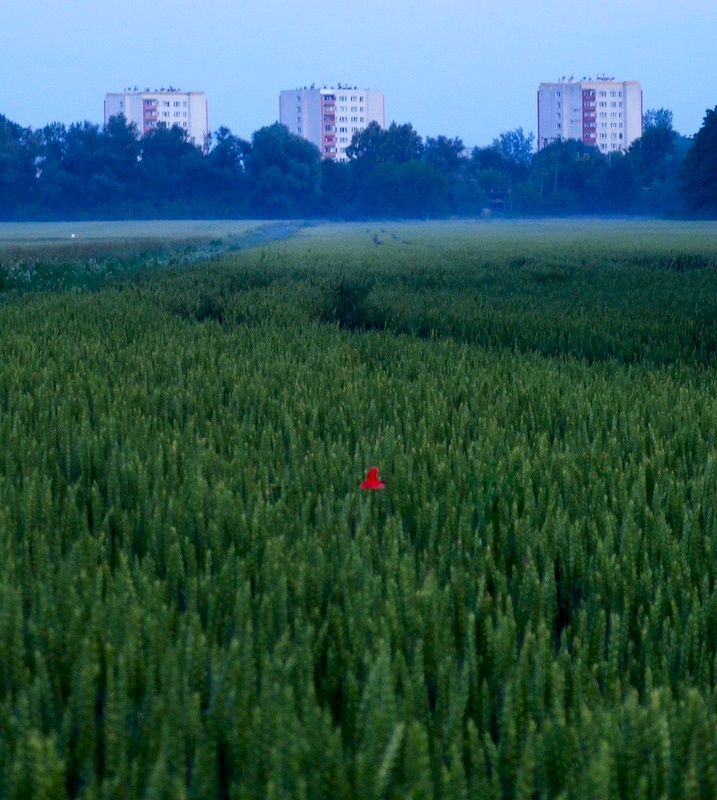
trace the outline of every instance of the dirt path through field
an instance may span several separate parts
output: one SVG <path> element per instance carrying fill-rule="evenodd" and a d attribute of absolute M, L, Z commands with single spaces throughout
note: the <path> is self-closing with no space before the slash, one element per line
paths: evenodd
<path fill-rule="evenodd" d="M 284 221 L 268 223 L 238 236 L 228 240 L 225 249 L 229 251 L 235 251 L 253 248 L 270 242 L 283 240 L 296 235 L 308 223 L 298 220 L 288 222 Z"/>

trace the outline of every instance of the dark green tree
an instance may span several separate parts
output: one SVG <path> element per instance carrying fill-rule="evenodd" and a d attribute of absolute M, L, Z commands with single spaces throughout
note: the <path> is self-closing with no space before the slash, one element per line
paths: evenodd
<path fill-rule="evenodd" d="M 510 162 L 499 148 L 492 146 L 490 147 L 475 147 L 471 152 L 471 160 L 476 164 L 479 169 L 483 170 L 487 169 L 504 171 L 510 173 Z"/>
<path fill-rule="evenodd" d="M 42 189 L 48 216 L 63 218 L 88 218 L 112 215 L 118 204 L 118 197 L 123 191 L 122 180 L 113 174 L 107 160 L 107 138 L 102 127 L 86 121 L 73 124 L 66 128 L 60 125 L 49 126 L 43 130 L 43 152 L 40 164 Z"/>
<path fill-rule="evenodd" d="M 603 210 L 605 171 L 608 163 L 606 158 L 594 145 L 587 145 L 578 140 L 567 139 L 554 142 L 540 150 L 533 159 L 530 177 L 539 191 L 545 212 L 554 213 L 592 213 Z"/>
<path fill-rule="evenodd" d="M 447 200 L 451 214 L 470 214 L 479 213 L 486 203 L 482 198 L 482 191 L 475 184 L 471 162 L 464 144 L 460 137 L 452 138 L 441 135 L 426 138 L 423 154 L 423 160 L 437 169 L 448 181 Z"/>
<path fill-rule="evenodd" d="M 603 176 L 602 208 L 597 209 L 612 213 L 626 214 L 632 211 L 638 193 L 638 180 L 631 159 L 620 151 L 610 154 Z"/>
<path fill-rule="evenodd" d="M 39 206 L 38 212 L 42 215 L 53 216 L 53 211 L 58 212 L 64 207 L 65 173 L 63 162 L 66 145 L 67 127 L 61 123 L 52 123 L 45 126 L 40 132 L 40 154 L 38 158 Z"/>
<path fill-rule="evenodd" d="M 276 122 L 253 133 L 251 148 L 246 155 L 246 166 L 251 185 L 251 212 L 276 216 L 292 216 L 315 213 L 319 206 L 321 178 L 320 152 L 312 143 L 291 133 L 285 125 Z"/>
<path fill-rule="evenodd" d="M 207 165 L 203 150 L 191 140 L 186 130 L 177 126 L 160 125 L 145 134 L 141 141 L 142 152 L 139 173 L 142 191 L 137 200 L 141 215 L 157 213 L 167 217 L 201 214 L 211 202 L 207 185 Z"/>
<path fill-rule="evenodd" d="M 251 148 L 251 144 L 237 136 L 233 135 L 227 127 L 221 127 L 210 137 L 211 144 L 208 156 L 210 162 L 215 169 L 244 172 L 246 158 Z"/>
<path fill-rule="evenodd" d="M 465 146 L 462 140 L 457 137 L 452 139 L 442 135 L 435 138 L 431 137 L 426 137 L 423 155 L 424 160 L 438 169 L 445 175 L 457 174 L 465 162 Z"/>
<path fill-rule="evenodd" d="M 423 141 L 410 124 L 397 125 L 394 121 L 385 131 L 373 121 L 362 131 L 355 133 L 346 153 L 349 158 L 352 178 L 352 193 L 356 198 L 358 214 L 373 216 L 424 216 L 426 207 L 433 203 L 443 207 L 446 202 L 446 181 L 439 171 L 431 165 L 421 161 L 424 151 Z M 423 184 L 426 190 L 437 190 L 441 198 L 425 199 L 419 203 L 412 193 L 418 184 Z M 399 187 L 402 179 L 408 181 L 403 197 L 399 197 L 402 191 Z M 396 167 L 414 163 L 418 165 L 405 169 L 396 169 Z M 420 167 L 432 167 L 429 171 Z"/>
<path fill-rule="evenodd" d="M 397 164 L 420 159 L 424 149 L 422 139 L 409 123 L 398 125 L 394 122 L 384 131 L 376 122 L 372 122 L 365 129 L 354 134 L 352 141 L 346 152 L 349 159 L 359 167 L 362 173 L 368 172 L 380 163 L 390 162 Z"/>
<path fill-rule="evenodd" d="M 667 109 L 661 108 L 646 111 L 643 117 L 643 135 L 632 143 L 628 151 L 628 159 L 634 171 L 637 188 L 633 209 L 638 212 L 666 216 L 681 215 L 685 213 L 684 202 L 680 193 L 680 174 L 685 153 L 690 144 L 689 140 L 674 130 L 672 123 L 672 112 Z"/>
<path fill-rule="evenodd" d="M 342 217 L 351 216 L 354 197 L 351 169 L 351 165 L 345 162 L 340 162 L 329 159 L 321 161 L 321 212 L 331 217 Z"/>
<path fill-rule="evenodd" d="M 363 173 L 368 172 L 386 159 L 384 144 L 385 138 L 385 132 L 377 122 L 373 121 L 364 129 L 354 134 L 351 142 L 346 151 L 347 156 L 355 167 L 359 167 Z"/>
<path fill-rule="evenodd" d="M 365 179 L 361 186 L 358 197 L 359 211 L 367 216 L 421 218 L 446 216 L 449 212 L 448 180 L 442 172 L 432 165 L 416 159 L 399 163 L 385 162 L 377 166 Z"/>
<path fill-rule="evenodd" d="M 112 201 L 119 215 L 131 214 L 134 201 L 141 188 L 138 182 L 140 169 L 141 145 L 137 128 L 133 123 L 129 123 L 123 115 L 110 117 L 103 131 L 103 141 L 102 171 L 113 193 Z"/>
<path fill-rule="evenodd" d="M 501 149 L 495 146 L 488 147 L 475 147 L 471 152 L 470 164 L 471 172 L 480 188 L 483 195 L 483 201 L 482 208 L 474 210 L 480 212 L 484 206 L 496 210 L 503 210 L 512 208 L 512 197 L 514 185 L 513 170 L 514 165 L 504 154 Z"/>
<path fill-rule="evenodd" d="M 717 107 L 707 111 L 701 128 L 695 136 L 692 144 L 685 156 L 682 174 L 682 183 L 685 200 L 689 209 L 698 216 L 712 218 L 717 217 Z"/>
<path fill-rule="evenodd" d="M 646 129 L 656 127 L 671 129 L 673 128 L 673 114 L 671 110 L 663 108 L 658 109 L 650 109 L 644 112 L 643 117 L 643 128 Z"/>
<path fill-rule="evenodd" d="M 43 216 L 54 218 L 80 218 L 128 216 L 133 210 L 135 196 L 139 190 L 139 162 L 141 151 L 136 128 L 126 122 L 122 115 L 110 119 L 104 128 L 88 122 L 78 123 L 66 127 L 58 122 L 47 126 L 41 131 L 40 154 L 37 162 L 39 178 L 40 202 Z"/>
<path fill-rule="evenodd" d="M 37 184 L 36 176 L 38 159 L 41 147 L 41 138 L 29 128 L 24 128 L 0 114 L 0 218 L 13 219 L 22 214 L 23 207 L 35 201 Z"/>
<path fill-rule="evenodd" d="M 421 136 L 415 131 L 410 123 L 398 125 L 393 121 L 386 131 L 384 150 L 386 159 L 394 163 L 404 163 L 421 158 L 424 148 Z"/>
<path fill-rule="evenodd" d="M 136 179 L 137 168 L 141 155 L 141 146 L 137 129 L 134 123 L 129 123 L 123 115 L 110 117 L 104 129 L 104 158 L 105 166 L 120 180 L 128 185 L 132 185 Z"/>
<path fill-rule="evenodd" d="M 643 135 L 632 143 L 629 149 L 629 157 L 642 186 L 649 187 L 656 178 L 664 177 L 666 164 L 670 155 L 675 151 L 678 135 L 672 126 L 672 111 L 662 108 L 655 110 L 648 110 L 643 116 Z"/>
<path fill-rule="evenodd" d="M 248 202 L 249 185 L 247 176 L 246 163 L 252 144 L 232 134 L 228 128 L 222 127 L 211 136 L 209 153 L 205 157 L 207 173 L 207 191 L 211 193 L 212 203 L 215 213 L 241 214 L 245 212 Z"/>
<path fill-rule="evenodd" d="M 535 137 L 533 133 L 525 134 L 521 126 L 515 130 L 501 133 L 492 143 L 492 147 L 500 153 L 508 163 L 511 174 L 515 182 L 525 180 L 528 174 L 533 155 Z"/>

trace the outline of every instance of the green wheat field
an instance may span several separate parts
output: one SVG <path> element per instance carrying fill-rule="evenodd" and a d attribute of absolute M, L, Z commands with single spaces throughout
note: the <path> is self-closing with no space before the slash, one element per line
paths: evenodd
<path fill-rule="evenodd" d="M 10 800 L 182 800 L 510 800 L 704 799 L 717 797 L 717 223 L 620 221 L 295 224 L 251 222 L 0 226 L 0 797 Z M 359 484 L 375 464 L 386 488 L 361 491 Z"/>

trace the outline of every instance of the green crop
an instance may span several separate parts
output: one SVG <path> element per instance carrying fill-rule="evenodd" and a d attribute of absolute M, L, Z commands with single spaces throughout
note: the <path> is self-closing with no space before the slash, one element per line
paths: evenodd
<path fill-rule="evenodd" d="M 0 797 L 25 798 L 415 798 L 711 798 L 717 796 L 717 384 L 715 369 L 717 280 L 714 226 L 475 225 L 321 227 L 292 240 L 199 263 L 122 272 L 97 291 L 8 294 L 0 313 Z M 361 491 L 357 486 L 373 463 L 387 484 L 380 492 Z"/>

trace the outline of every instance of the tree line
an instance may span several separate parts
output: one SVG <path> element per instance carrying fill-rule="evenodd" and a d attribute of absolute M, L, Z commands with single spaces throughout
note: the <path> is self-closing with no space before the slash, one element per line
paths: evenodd
<path fill-rule="evenodd" d="M 560 140 L 534 152 L 534 136 L 521 128 L 500 134 L 489 147 L 467 148 L 459 137 L 421 137 L 410 124 L 392 124 L 384 130 L 374 123 L 353 136 L 346 163 L 321 160 L 318 148 L 278 123 L 258 129 L 248 142 L 221 126 L 201 148 L 179 127 L 159 127 L 142 136 L 121 116 L 111 118 L 106 125 L 53 123 L 36 130 L 23 127 L 0 115 L 0 220 L 183 217 L 278 217 L 321 216 L 333 218 L 395 217 L 422 218 L 496 213 L 520 215 L 563 214 L 645 214 L 670 217 L 717 217 L 717 108 L 707 111 L 701 130 L 691 139 L 680 135 L 673 127 L 672 113 L 665 109 L 646 111 L 643 135 L 624 152 L 606 154 L 577 140 Z"/>

